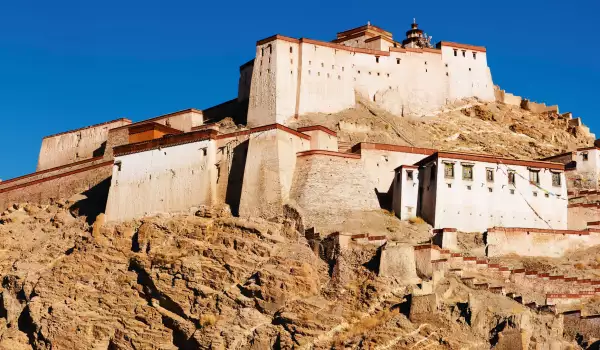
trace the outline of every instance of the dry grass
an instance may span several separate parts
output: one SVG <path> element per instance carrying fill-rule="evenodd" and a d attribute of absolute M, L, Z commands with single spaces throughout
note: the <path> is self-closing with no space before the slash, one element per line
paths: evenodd
<path fill-rule="evenodd" d="M 215 315 L 211 314 L 202 314 L 200 317 L 200 323 L 201 327 L 209 327 L 215 324 L 216 324 L 217 318 Z"/>
<path fill-rule="evenodd" d="M 413 217 L 409 218 L 409 222 L 414 225 L 418 225 L 425 224 L 425 220 L 420 217 L 416 216 L 417 217 Z"/>

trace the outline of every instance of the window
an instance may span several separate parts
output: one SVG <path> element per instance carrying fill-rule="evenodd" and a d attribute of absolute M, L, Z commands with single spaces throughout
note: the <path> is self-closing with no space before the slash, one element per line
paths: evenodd
<path fill-rule="evenodd" d="M 469 72 L 470 71 L 473 69 L 469 68 Z"/>
<path fill-rule="evenodd" d="M 538 185 L 540 184 L 539 177 L 539 170 L 530 170 L 529 173 L 529 177 L 530 183 Z"/>
<path fill-rule="evenodd" d="M 313 62 L 309 60 L 309 65 L 313 64 L 311 63 Z"/>
<path fill-rule="evenodd" d="M 342 72 L 344 72 L 344 67 L 340 68 L 342 69 Z"/>
<path fill-rule="evenodd" d="M 293 53 L 293 49 L 291 46 L 289 51 L 291 52 L 289 53 Z"/>
<path fill-rule="evenodd" d="M 467 190 L 471 190 L 472 188 L 472 186 L 470 185 L 468 185 L 466 186 Z"/>
<path fill-rule="evenodd" d="M 400 64 L 401 60 L 400 58 L 396 58 L 397 65 L 398 64 Z"/>
<path fill-rule="evenodd" d="M 463 172 L 462 177 L 463 175 L 463 180 L 473 180 L 473 165 L 463 165 L 462 168 Z"/>
<path fill-rule="evenodd" d="M 424 64 L 427 65 L 427 61 L 425 61 Z"/>
<path fill-rule="evenodd" d="M 515 185 L 515 172 L 513 171 L 509 171 L 508 174 L 508 184 L 511 185 Z"/>
<path fill-rule="evenodd" d="M 457 52 L 458 52 L 455 48 L 454 51 L 454 56 L 456 57 L 457 56 Z"/>
<path fill-rule="evenodd" d="M 452 163 L 444 163 L 444 174 L 445 178 L 449 178 L 450 179 L 454 178 L 454 164 Z"/>
<path fill-rule="evenodd" d="M 476 59 L 476 52 L 473 52 L 473 59 Z"/>
<path fill-rule="evenodd" d="M 489 193 L 493 192 L 493 188 L 492 187 L 488 187 L 488 192 L 491 192 Z"/>
<path fill-rule="evenodd" d="M 452 187 L 452 184 L 451 183 L 447 183 L 447 187 L 450 188 Z"/>
<path fill-rule="evenodd" d="M 376 56 L 376 63 L 379 63 L 379 58 L 380 57 Z"/>
<path fill-rule="evenodd" d="M 515 190 L 514 189 L 510 189 L 510 194 L 513 195 L 515 194 Z"/>
<path fill-rule="evenodd" d="M 464 50 L 462 50 L 462 56 L 465 57 L 466 57 L 466 51 Z"/>
<path fill-rule="evenodd" d="M 486 170 L 486 180 L 489 182 L 493 182 L 494 180 L 494 169 L 489 168 L 487 169 Z"/>
<path fill-rule="evenodd" d="M 547 193 L 545 193 L 545 197 L 548 198 L 549 198 L 549 194 Z"/>
<path fill-rule="evenodd" d="M 537 192 L 533 192 L 533 196 L 536 197 L 538 196 L 538 193 Z"/>
<path fill-rule="evenodd" d="M 321 66 L 324 67 L 324 63 L 321 63 Z"/>
<path fill-rule="evenodd" d="M 558 187 L 562 186 L 561 185 L 561 173 L 556 172 L 552 172 L 552 185 Z"/>
<path fill-rule="evenodd" d="M 407 170 L 407 180 L 409 181 L 413 181 L 413 171 L 411 170 Z"/>
<path fill-rule="evenodd" d="M 583 161 L 588 161 L 589 157 L 588 159 L 588 153 L 586 152 L 584 153 L 582 153 Z"/>

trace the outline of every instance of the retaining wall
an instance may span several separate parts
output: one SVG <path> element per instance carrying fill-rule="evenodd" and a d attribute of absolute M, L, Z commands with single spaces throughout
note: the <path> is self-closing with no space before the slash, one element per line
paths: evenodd
<path fill-rule="evenodd" d="M 589 229 L 580 231 L 568 230 L 559 230 L 524 228 L 490 228 L 487 232 L 486 240 L 487 248 L 487 255 L 491 257 L 512 254 L 523 256 L 560 257 L 570 250 L 588 248 L 600 244 L 600 229 Z"/>
<path fill-rule="evenodd" d="M 28 182 L 17 184 L 13 186 L 0 189 L 0 210 L 3 210 L 13 203 L 18 202 L 27 202 L 39 204 L 47 204 L 59 199 L 66 199 L 74 195 L 92 189 L 111 176 L 112 160 L 91 165 L 48 177 Z"/>
<path fill-rule="evenodd" d="M 323 224 L 337 224 L 342 222 L 347 216 L 356 211 L 373 210 L 380 209 L 373 186 L 366 175 L 359 155 L 324 151 L 309 151 L 298 154 L 296 169 L 290 194 L 290 200 L 295 202 L 305 213 L 305 222 L 307 227 Z"/>

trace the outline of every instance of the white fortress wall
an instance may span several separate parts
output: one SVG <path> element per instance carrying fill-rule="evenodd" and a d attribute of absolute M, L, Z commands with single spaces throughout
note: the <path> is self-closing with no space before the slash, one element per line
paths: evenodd
<path fill-rule="evenodd" d="M 482 161 L 471 158 L 446 157 L 442 155 L 437 160 L 437 183 L 436 210 L 434 228 L 452 227 L 465 232 L 483 232 L 490 227 L 521 227 L 563 229 L 567 229 L 567 192 L 564 171 L 545 168 L 539 164 L 524 165 L 504 164 L 493 160 Z M 546 195 L 544 191 L 529 183 L 529 168 L 539 170 L 540 186 L 550 192 L 560 196 Z M 463 165 L 473 165 L 473 180 L 463 179 Z M 454 178 L 445 177 L 444 168 L 447 163 L 454 164 Z M 561 181 L 560 186 L 552 186 L 552 172 L 559 172 Z M 516 171 L 514 187 L 508 183 L 508 169 Z M 486 181 L 486 169 L 492 169 L 494 176 L 493 181 Z"/>
<path fill-rule="evenodd" d="M 104 144 L 107 140 L 109 130 L 115 128 L 125 125 L 131 124 L 130 120 L 122 118 L 108 122 L 54 135 L 48 136 L 43 139 L 39 155 L 36 172 L 91 158 L 95 156 L 102 156 L 104 152 Z"/>
<path fill-rule="evenodd" d="M 216 185 L 216 172 L 215 164 L 216 144 L 215 140 L 203 140 L 185 144 L 149 150 L 115 157 L 110 191 L 107 204 L 106 213 L 109 221 L 122 221 L 157 213 L 166 212 L 178 212 L 187 211 L 190 207 L 202 205 L 212 205 L 215 199 Z"/>
<path fill-rule="evenodd" d="M 581 177 L 582 186 L 590 188 L 597 188 L 600 182 L 600 149 L 591 147 L 592 148 L 578 149 L 574 158 L 576 162 L 576 171 Z"/>
<path fill-rule="evenodd" d="M 494 87 L 486 56 L 485 48 L 444 42 L 440 45 L 441 49 L 424 49 L 396 48 L 387 40 L 378 39 L 384 51 L 353 47 L 308 39 L 295 39 L 277 35 L 258 42 L 251 81 L 248 120 L 249 126 L 253 127 L 275 123 L 285 124 L 290 117 L 311 113 L 335 113 L 355 106 L 355 92 L 377 103 L 390 112 L 399 115 L 424 115 L 438 110 L 447 103 L 457 99 L 476 97 L 485 101 L 495 101 Z M 243 72 L 243 81 L 249 80 Z M 245 94 L 240 87 L 240 96 Z M 453 56 L 456 48 L 458 56 Z"/>
<path fill-rule="evenodd" d="M 490 70 L 487 63 L 487 55 L 484 48 L 474 46 L 442 42 L 440 46 L 442 54 L 442 60 L 447 67 L 447 71 L 449 76 L 449 87 L 448 97 L 450 101 L 471 97 L 476 97 L 484 101 L 495 101 L 494 86 Z"/>
<path fill-rule="evenodd" d="M 397 217 L 404 221 L 417 216 L 417 209 L 419 194 L 419 170 L 417 166 L 405 166 L 403 165 L 397 169 L 393 187 L 393 201 L 392 208 Z"/>

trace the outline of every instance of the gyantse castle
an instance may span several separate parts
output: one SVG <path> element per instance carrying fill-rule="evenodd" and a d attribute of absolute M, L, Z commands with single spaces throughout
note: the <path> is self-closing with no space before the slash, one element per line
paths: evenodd
<path fill-rule="evenodd" d="M 137 122 L 121 119 L 49 136 L 43 139 L 36 173 L 0 182 L 0 204 L 4 207 L 19 201 L 48 202 L 84 191 L 100 200 L 108 221 L 123 221 L 157 213 L 185 212 L 201 206 L 217 207 L 227 203 L 234 215 L 271 219 L 288 215 L 290 210 L 303 218 L 304 228 L 316 231 L 327 224 L 337 223 L 353 213 L 389 209 L 402 221 L 419 216 L 433 226 L 442 247 L 452 249 L 456 246 L 456 232 L 486 232 L 489 256 L 513 253 L 528 256 L 559 256 L 571 248 L 600 244 L 600 207 L 596 205 L 568 205 L 568 197 L 574 193 L 598 194 L 600 175 L 600 144 L 542 160 L 518 160 L 487 155 L 439 151 L 434 149 L 375 143 L 357 143 L 348 150 L 340 150 L 336 132 L 320 125 L 291 129 L 293 119 L 313 113 L 335 113 L 354 107 L 359 97 L 371 101 L 394 115 L 410 117 L 433 116 L 452 103 L 465 99 L 513 104 L 537 113 L 558 112 L 557 107 L 534 103 L 494 88 L 485 47 L 442 41 L 434 46 L 415 22 L 402 41 L 394 40 L 392 33 L 370 24 L 339 33 L 332 42 L 276 35 L 257 42 L 255 58 L 241 66 L 237 98 L 206 110 L 189 109 Z M 218 122 L 228 117 L 247 126 L 230 131 L 219 129 Z M 568 121 L 580 125 L 579 118 Z"/>

